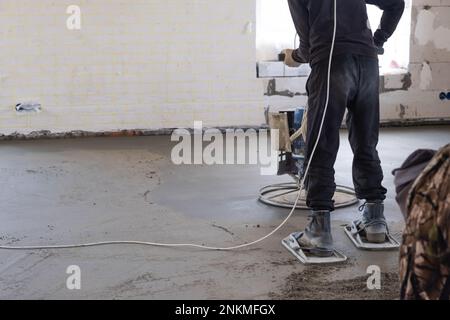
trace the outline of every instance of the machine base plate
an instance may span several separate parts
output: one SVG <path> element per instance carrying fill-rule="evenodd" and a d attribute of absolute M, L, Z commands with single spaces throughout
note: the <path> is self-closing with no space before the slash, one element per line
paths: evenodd
<path fill-rule="evenodd" d="M 282 245 L 302 263 L 306 265 L 311 264 L 326 264 L 341 263 L 347 261 L 347 257 L 339 251 L 334 250 L 334 255 L 330 257 L 319 257 L 309 254 L 300 248 L 295 244 L 293 240 L 292 235 L 291 235 L 286 238 L 282 240 Z"/>
<path fill-rule="evenodd" d="M 389 234 L 386 235 L 386 242 L 382 243 L 371 243 L 366 240 L 358 234 L 352 234 L 352 229 L 351 225 L 344 226 L 344 230 L 347 235 L 353 243 L 358 249 L 372 251 L 376 251 L 395 250 L 400 247 L 400 243 L 394 238 Z"/>

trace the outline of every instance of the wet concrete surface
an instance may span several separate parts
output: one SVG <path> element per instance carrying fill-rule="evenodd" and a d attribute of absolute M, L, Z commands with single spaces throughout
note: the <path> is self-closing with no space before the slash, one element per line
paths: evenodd
<path fill-rule="evenodd" d="M 4 141 L 0 143 L 0 243 L 6 245 L 35 245 L 80 243 L 111 240 L 134 240 L 176 243 L 187 242 L 217 246 L 230 246 L 252 241 L 270 232 L 284 219 L 290 210 L 269 207 L 257 202 L 258 189 L 268 184 L 289 181 L 288 177 L 261 176 L 259 166 L 174 166 L 170 160 L 171 147 L 170 136 L 153 137 L 102 138 L 26 141 Z M 398 266 L 398 252 L 364 252 L 356 250 L 343 233 L 340 226 L 358 215 L 358 210 L 356 206 L 336 211 L 333 215 L 333 231 L 337 247 L 349 256 L 349 261 L 341 266 L 306 267 L 297 262 L 280 244 L 281 238 L 305 226 L 308 212 L 300 211 L 274 236 L 251 248 L 228 252 L 203 251 L 194 249 L 174 249 L 125 245 L 74 249 L 30 251 L 0 251 L 0 299 L 262 299 L 266 298 L 311 299 L 361 299 L 394 298 L 399 285 L 395 277 Z M 386 213 L 394 233 L 399 239 L 404 221 L 394 199 L 392 171 L 414 150 L 420 148 L 439 148 L 450 141 L 450 126 L 382 129 L 379 150 L 389 191 L 386 207 Z M 342 143 L 336 167 L 338 184 L 351 185 L 351 151 L 346 139 L 346 132 L 342 131 Z M 365 285 L 368 265 L 379 265 L 384 275 L 381 292 L 367 292 Z M 77 264 L 81 269 L 81 290 L 68 290 L 66 268 Z M 344 289 L 345 295 L 338 294 Z"/>

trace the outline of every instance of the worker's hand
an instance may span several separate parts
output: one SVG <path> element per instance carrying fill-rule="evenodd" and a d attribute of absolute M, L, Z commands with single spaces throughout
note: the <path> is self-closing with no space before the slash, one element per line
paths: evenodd
<path fill-rule="evenodd" d="M 384 55 L 385 51 L 383 47 L 381 46 L 376 46 L 378 56 L 379 55 Z"/>
<path fill-rule="evenodd" d="M 285 55 L 285 57 L 284 64 L 290 67 L 291 67 L 295 68 L 300 66 L 301 64 L 293 59 L 292 55 L 294 51 L 295 50 L 290 49 L 287 49 L 283 50 L 283 52 Z"/>
<path fill-rule="evenodd" d="M 379 55 L 383 55 L 385 51 L 383 47 L 389 37 L 386 34 L 386 33 L 379 29 L 374 33 L 374 34 L 373 38 L 375 47 L 376 47 L 378 56 Z"/>

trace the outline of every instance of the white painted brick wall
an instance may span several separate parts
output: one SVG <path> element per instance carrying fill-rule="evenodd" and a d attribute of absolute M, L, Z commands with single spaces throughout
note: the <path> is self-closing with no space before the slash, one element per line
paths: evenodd
<path fill-rule="evenodd" d="M 17 131 L 24 133 L 37 130 L 50 130 L 56 132 L 75 130 L 97 131 L 140 128 L 145 129 L 169 128 L 182 126 L 191 127 L 194 120 L 203 120 L 205 125 L 220 126 L 259 125 L 264 122 L 262 96 L 255 69 L 255 35 L 251 28 L 255 23 L 255 11 L 254 0 L 65 0 L 1 0 L 0 6 L 0 133 L 5 134 Z M 82 30 L 70 32 L 66 27 L 66 10 L 69 5 L 80 5 L 82 12 Z M 31 100 L 41 102 L 43 110 L 40 114 L 17 115 L 14 110 L 14 104 Z"/>
<path fill-rule="evenodd" d="M 127 129 L 154 129 L 192 126 L 194 120 L 203 120 L 207 126 L 236 126 L 259 125 L 264 122 L 264 107 L 269 104 L 274 107 L 281 107 L 303 105 L 307 98 L 301 94 L 291 98 L 280 96 L 264 97 L 267 81 L 256 77 L 255 54 L 255 0 L 0 0 L 0 135 L 15 132 L 27 133 L 38 130 L 49 130 L 56 132 L 75 130 L 97 131 Z M 412 87 L 407 91 L 388 92 L 382 95 L 382 119 L 387 120 L 426 118 L 450 118 L 450 102 L 438 100 L 439 91 L 449 91 L 449 77 L 450 51 L 444 48 L 436 48 L 450 39 L 436 39 L 435 31 L 443 28 L 450 29 L 450 0 L 418 0 L 413 2 L 413 16 L 411 54 Z M 427 10 L 434 14 L 434 22 L 425 45 L 420 44 L 415 34 L 419 12 Z M 82 10 L 82 31 L 69 31 L 66 27 L 66 8 L 70 5 L 79 5 Z M 37 114 L 17 115 L 14 109 L 15 103 L 33 100 L 42 103 L 43 111 Z M 279 83 L 279 90 L 301 91 L 304 81 L 293 78 L 287 83 Z M 432 68 L 432 78 L 425 90 L 420 87 L 425 62 Z M 406 113 L 400 110 L 400 104 L 406 107 Z"/>

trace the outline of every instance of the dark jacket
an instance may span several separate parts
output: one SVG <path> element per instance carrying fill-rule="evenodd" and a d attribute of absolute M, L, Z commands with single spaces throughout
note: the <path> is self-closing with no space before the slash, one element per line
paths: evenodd
<path fill-rule="evenodd" d="M 334 54 L 351 53 L 377 57 L 377 47 L 382 47 L 395 30 L 403 14 L 405 5 L 404 0 L 337 0 L 337 30 Z M 329 57 L 332 39 L 334 23 L 334 0 L 288 0 L 294 23 L 300 38 L 300 47 L 292 53 L 294 60 L 304 63 L 308 62 L 312 64 Z M 370 27 L 367 12 L 366 3 L 375 5 L 384 11 L 379 28 L 373 36 Z"/>

